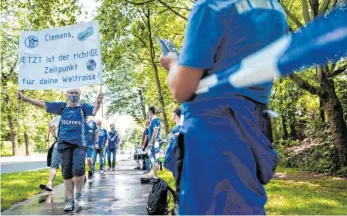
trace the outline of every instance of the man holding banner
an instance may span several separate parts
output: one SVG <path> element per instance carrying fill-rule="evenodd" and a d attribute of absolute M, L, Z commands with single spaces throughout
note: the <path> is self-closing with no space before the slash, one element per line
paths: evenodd
<path fill-rule="evenodd" d="M 65 188 L 68 199 L 67 203 L 64 208 L 64 211 L 70 211 L 74 210 L 74 186 L 76 189 L 76 203 L 78 207 L 84 207 L 84 202 L 81 194 L 85 176 L 85 168 L 86 146 L 87 143 L 85 127 L 85 119 L 89 116 L 95 116 L 100 107 L 103 97 L 102 93 L 99 94 L 95 106 L 88 104 L 80 104 L 80 89 L 68 89 L 66 92 L 68 102 L 46 102 L 39 100 L 25 97 L 22 93 L 17 94 L 18 99 L 44 109 L 50 113 L 61 115 L 58 136 L 58 150 L 61 154 L 62 171 L 64 180 Z"/>
<path fill-rule="evenodd" d="M 102 84 L 102 71 L 100 47 L 100 37 L 98 21 L 91 21 L 68 26 L 37 31 L 31 31 L 21 32 L 19 45 L 20 49 L 20 54 L 18 84 L 20 90 L 30 89 L 37 90 L 68 88 L 74 87 L 74 89 L 67 89 L 66 94 L 68 102 L 45 102 L 40 100 L 28 98 L 21 93 L 16 94 L 19 100 L 27 102 L 44 109 L 50 113 L 61 115 L 58 138 L 58 150 L 61 154 L 62 170 L 68 201 L 64 208 L 64 211 L 72 211 L 74 208 L 74 187 L 76 187 L 76 198 L 77 206 L 82 207 L 84 204 L 81 192 L 84 180 L 85 168 L 85 162 L 87 143 L 87 131 L 85 123 L 88 116 L 94 116 L 99 109 L 103 98 L 103 93 L 99 94 L 95 106 L 88 104 L 80 104 L 80 97 L 81 91 L 77 87 Z"/>

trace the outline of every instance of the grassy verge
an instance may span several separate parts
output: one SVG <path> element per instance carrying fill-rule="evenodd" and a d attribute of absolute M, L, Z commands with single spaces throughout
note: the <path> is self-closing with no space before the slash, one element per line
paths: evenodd
<path fill-rule="evenodd" d="M 266 186 L 268 197 L 268 201 L 266 205 L 266 210 L 269 215 L 310 215 L 314 214 L 325 215 L 342 215 L 347 213 L 347 180 L 330 176 L 326 176 L 316 175 L 312 173 L 299 171 L 296 169 L 278 168 L 277 173 L 273 180 L 268 184 Z M 159 172 L 159 176 L 168 182 L 171 187 L 174 187 L 174 179 L 172 175 L 169 171 L 166 170 Z"/>
<path fill-rule="evenodd" d="M 35 195 L 43 191 L 39 187 L 40 184 L 46 184 L 48 180 L 49 172 L 49 168 L 43 169 L 35 171 L 25 172 L 21 172 L 2 174 L 1 177 L 1 212 L 7 209 L 16 203 L 22 201 L 26 200 Z M 54 186 L 63 183 L 63 180 L 61 170 L 59 169 L 56 177 L 54 182 Z M 99 164 L 96 164 L 96 170 L 99 170 Z M 86 172 L 88 171 L 88 167 L 86 167 Z"/>
<path fill-rule="evenodd" d="M 39 187 L 39 184 L 46 184 L 48 180 L 49 172 L 49 168 L 40 170 L 28 172 L 20 172 L 4 174 L 1 175 L 1 211 L 5 210 L 17 202 L 25 200 L 42 191 Z M 56 178 L 54 182 L 54 186 L 63 183 L 61 172 L 58 170 Z"/>

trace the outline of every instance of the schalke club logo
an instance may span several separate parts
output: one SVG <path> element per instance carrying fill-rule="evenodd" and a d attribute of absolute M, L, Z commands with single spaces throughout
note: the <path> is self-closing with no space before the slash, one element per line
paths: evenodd
<path fill-rule="evenodd" d="M 87 65 L 87 69 L 90 71 L 94 71 L 96 68 L 96 63 L 93 59 L 89 59 L 91 60 L 88 60 Z"/>
<path fill-rule="evenodd" d="M 37 37 L 33 36 L 29 36 L 25 39 L 25 43 L 26 47 L 30 48 L 34 48 L 38 46 L 39 42 Z"/>

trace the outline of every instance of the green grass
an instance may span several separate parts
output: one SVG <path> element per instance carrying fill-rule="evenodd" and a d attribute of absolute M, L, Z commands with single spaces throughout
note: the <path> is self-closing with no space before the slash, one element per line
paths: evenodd
<path fill-rule="evenodd" d="M 347 180 L 330 176 L 320 176 L 312 173 L 300 171 L 296 169 L 286 168 L 278 168 L 276 171 L 278 172 L 278 176 L 273 179 L 270 183 L 266 185 L 266 188 L 268 196 L 268 201 L 266 205 L 267 214 L 272 215 L 310 215 L 314 214 L 325 215 L 342 215 L 347 213 Z M 169 171 L 159 171 L 159 176 L 168 182 L 169 185 L 174 188 L 174 179 L 172 175 Z"/>
<path fill-rule="evenodd" d="M 49 172 L 49 168 L 40 170 L 28 172 L 20 172 L 4 174 L 1 175 L 1 211 L 5 210 L 17 202 L 25 200 L 43 191 L 39 188 L 39 184 L 46 184 L 48 180 Z M 63 183 L 62 175 L 59 169 L 57 175 L 54 182 L 54 186 Z"/>
<path fill-rule="evenodd" d="M 3 157 L 9 157 L 13 156 L 12 153 L 12 151 L 11 153 L 9 152 L 2 152 L 0 153 L 1 155 L 0 156 Z"/>
<path fill-rule="evenodd" d="M 43 169 L 35 171 L 25 172 L 21 172 L 2 174 L 1 177 L 1 212 L 7 209 L 16 203 L 22 201 L 26 200 L 35 195 L 43 191 L 39 187 L 40 184 L 47 184 L 49 173 L 49 168 Z M 54 186 L 55 186 L 64 182 L 62 176 L 60 168 L 57 172 L 57 175 L 54 181 Z M 97 162 L 96 166 L 96 170 L 99 170 L 99 165 Z M 86 173 L 88 170 L 88 166 L 86 166 Z"/>

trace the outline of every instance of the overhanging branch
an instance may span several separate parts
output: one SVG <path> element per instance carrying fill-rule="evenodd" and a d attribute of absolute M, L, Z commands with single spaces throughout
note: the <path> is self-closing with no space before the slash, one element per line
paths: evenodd
<path fill-rule="evenodd" d="M 309 13 L 309 10 L 307 0 L 301 0 L 302 9 L 303 15 L 305 22 L 306 23 L 310 22 L 311 20 Z"/>
<path fill-rule="evenodd" d="M 297 26 L 299 28 L 303 26 L 303 24 L 291 13 L 283 3 L 281 3 L 284 10 L 287 15 Z"/>
<path fill-rule="evenodd" d="M 319 11 L 319 15 L 321 15 L 325 13 L 326 12 L 331 1 L 332 0 L 325 0 Z"/>
<path fill-rule="evenodd" d="M 180 14 L 172 8 L 172 7 L 160 0 L 157 1 L 159 2 L 167 8 L 176 15 L 183 19 L 187 21 L 187 18 L 184 16 Z"/>
<path fill-rule="evenodd" d="M 347 72 L 347 64 L 343 66 L 338 68 L 339 69 L 337 69 L 333 71 L 329 74 L 328 78 L 333 78 L 345 72 Z"/>
<path fill-rule="evenodd" d="M 151 0 L 140 2 L 134 2 L 127 0 L 125 0 L 129 3 L 135 5 L 142 5 L 150 3 L 154 1 L 156 0 Z"/>
<path fill-rule="evenodd" d="M 306 81 L 302 79 L 302 78 L 295 74 L 293 74 L 289 76 L 291 80 L 301 88 L 311 93 L 312 94 L 316 95 L 320 94 L 320 90 L 317 87 L 313 86 Z"/>

